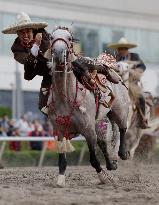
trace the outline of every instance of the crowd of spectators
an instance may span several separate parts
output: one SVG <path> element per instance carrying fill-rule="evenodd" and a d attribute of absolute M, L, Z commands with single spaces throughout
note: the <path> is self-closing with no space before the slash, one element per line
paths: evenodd
<path fill-rule="evenodd" d="M 14 137 L 21 136 L 51 136 L 51 131 L 50 126 L 48 121 L 46 119 L 43 123 L 39 121 L 41 120 L 36 119 L 32 120 L 28 119 L 27 115 L 23 115 L 20 119 L 13 119 L 9 118 L 7 114 L 4 114 L 0 119 L 0 137 L 5 136 L 16 136 Z M 9 149 L 11 150 L 20 151 L 21 149 L 21 142 L 14 141 L 10 141 L 9 144 Z M 33 141 L 29 143 L 31 151 L 32 150 L 41 150 L 42 148 L 43 143 L 41 142 L 39 142 Z"/>

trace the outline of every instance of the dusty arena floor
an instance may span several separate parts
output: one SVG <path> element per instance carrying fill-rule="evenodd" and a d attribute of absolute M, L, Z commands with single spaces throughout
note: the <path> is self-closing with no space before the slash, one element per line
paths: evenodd
<path fill-rule="evenodd" d="M 67 184 L 65 188 L 57 188 L 56 183 L 56 179 L 58 172 L 57 167 L 31 168 L 17 168 L 11 169 L 11 168 L 0 170 L 0 205 L 85 205 L 89 204 L 98 205 L 112 205 L 116 204 L 121 205 L 148 205 L 159 204 L 159 165 L 149 165 L 137 164 L 135 165 L 127 162 L 120 166 L 119 169 L 113 173 L 116 183 L 115 187 L 110 183 L 104 185 L 100 185 L 95 171 L 90 167 L 68 167 L 66 175 Z"/>

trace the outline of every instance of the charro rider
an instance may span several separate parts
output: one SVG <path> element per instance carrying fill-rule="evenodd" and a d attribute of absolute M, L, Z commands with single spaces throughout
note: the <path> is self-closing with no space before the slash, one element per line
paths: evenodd
<path fill-rule="evenodd" d="M 135 103 L 137 107 L 140 111 L 141 119 L 142 119 L 140 123 L 143 129 L 148 127 L 148 123 L 146 118 L 145 115 L 145 101 L 141 85 L 140 84 L 140 80 L 142 75 L 146 68 L 145 64 L 143 62 L 137 53 L 135 53 L 129 52 L 129 49 L 137 47 L 137 45 L 129 42 L 126 38 L 122 37 L 119 41 L 115 43 L 111 43 L 106 46 L 109 48 L 114 49 L 118 52 L 117 53 L 116 57 L 117 61 L 124 61 L 130 63 L 134 63 L 134 65 L 130 73 L 129 84 L 129 91 L 130 97 Z"/>
<path fill-rule="evenodd" d="M 49 34 L 47 32 L 44 28 L 48 25 L 46 22 L 32 22 L 30 18 L 26 13 L 22 12 L 17 15 L 17 18 L 16 23 L 4 29 L 3 29 L 2 33 L 7 34 L 17 34 L 17 37 L 14 42 L 11 48 L 12 51 L 14 55 L 15 60 L 24 65 L 24 79 L 27 80 L 31 80 L 37 75 L 43 76 L 43 80 L 42 80 L 39 98 L 39 109 L 45 114 L 47 114 L 47 107 L 45 106 L 47 103 L 49 91 L 48 93 L 51 83 L 51 77 L 49 74 L 49 70 L 47 66 L 47 60 L 44 56 L 44 54 L 47 50 L 50 44 Z"/>

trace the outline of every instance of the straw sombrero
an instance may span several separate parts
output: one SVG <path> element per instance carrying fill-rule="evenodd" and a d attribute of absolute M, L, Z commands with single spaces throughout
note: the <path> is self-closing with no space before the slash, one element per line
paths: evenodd
<path fill-rule="evenodd" d="M 128 41 L 126 38 L 122 37 L 117 43 L 111 43 L 107 45 L 108 48 L 115 49 L 125 47 L 126 48 L 130 48 L 128 49 L 132 48 L 137 47 L 137 45 L 129 42 Z"/>
<path fill-rule="evenodd" d="M 22 12 L 17 15 L 17 19 L 15 23 L 14 24 L 9 26 L 9 27 L 3 29 L 2 32 L 2 33 L 7 34 L 16 34 L 18 30 L 25 29 L 25 28 L 38 29 L 47 27 L 49 25 L 45 22 L 32 22 L 30 18 L 26 13 Z"/>

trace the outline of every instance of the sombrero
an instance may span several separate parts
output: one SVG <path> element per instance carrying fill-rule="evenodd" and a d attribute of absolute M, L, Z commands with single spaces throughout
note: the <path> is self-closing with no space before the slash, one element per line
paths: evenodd
<path fill-rule="evenodd" d="M 25 29 L 25 28 L 38 29 L 47 27 L 49 25 L 45 22 L 32 22 L 30 18 L 26 13 L 22 12 L 17 15 L 17 19 L 15 23 L 14 24 L 7 27 L 2 30 L 2 33 L 7 34 L 16 34 L 18 30 Z"/>
<path fill-rule="evenodd" d="M 128 41 L 126 38 L 122 37 L 117 43 L 113 43 L 107 44 L 107 47 L 113 49 L 122 48 L 126 47 L 124 48 L 130 48 L 128 49 L 132 48 L 137 47 L 137 45 L 129 42 Z"/>

